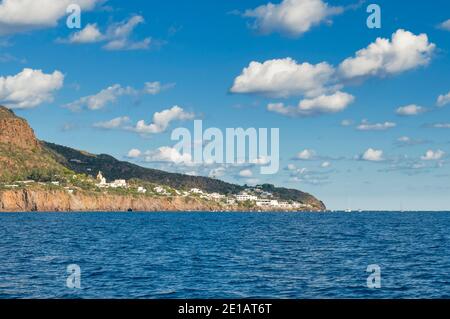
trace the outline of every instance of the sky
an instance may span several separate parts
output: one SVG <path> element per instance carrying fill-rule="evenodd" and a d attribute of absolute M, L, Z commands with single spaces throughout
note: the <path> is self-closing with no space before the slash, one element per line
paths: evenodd
<path fill-rule="evenodd" d="M 444 0 L 422 1 L 373 1 L 381 10 L 380 28 L 368 28 L 368 2 L 355 0 L 287 0 L 270 3 L 266 0 L 189 1 L 45 0 L 2 0 L 0 6 L 0 102 L 28 120 L 40 139 L 84 150 L 95 154 L 104 153 L 144 166 L 195 175 L 211 176 L 230 182 L 249 185 L 268 183 L 309 192 L 324 201 L 329 209 L 404 210 L 450 210 L 450 51 L 450 3 Z M 192 164 L 190 157 L 175 150 L 171 135 L 174 128 L 185 127 L 192 130 L 194 121 L 200 118 L 205 128 L 216 127 L 225 132 L 225 128 L 279 128 L 280 167 L 278 173 L 271 175 L 260 174 L 259 163 L 236 165 L 211 163 L 200 165 Z M 81 28 L 68 28 L 66 7 L 77 3 L 81 9 Z"/>

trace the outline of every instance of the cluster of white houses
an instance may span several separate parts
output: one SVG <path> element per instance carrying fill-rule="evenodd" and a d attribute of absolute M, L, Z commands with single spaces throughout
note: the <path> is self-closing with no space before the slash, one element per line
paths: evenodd
<path fill-rule="evenodd" d="M 122 179 L 117 179 L 110 183 L 107 182 L 105 177 L 103 177 L 101 170 L 96 177 L 98 183 L 96 185 L 97 187 L 104 188 L 125 188 L 128 186 L 126 180 Z"/>
<path fill-rule="evenodd" d="M 156 186 L 151 190 L 155 193 L 162 196 L 171 196 L 173 195 L 186 197 L 189 196 L 196 196 L 208 200 L 224 202 L 228 205 L 235 205 L 239 203 L 250 202 L 258 207 L 262 209 L 269 208 L 290 210 L 291 209 L 308 209 L 313 208 L 309 205 L 293 201 L 281 201 L 274 199 L 272 194 L 257 187 L 247 189 L 239 194 L 227 196 L 216 192 L 208 193 L 198 188 L 193 188 L 188 191 L 181 191 L 170 188 L 166 188 L 162 186 Z M 98 172 L 96 179 L 97 183 L 95 185 L 100 188 L 128 188 L 129 186 L 125 179 L 117 179 L 108 183 L 102 172 Z M 20 184 L 25 184 L 36 183 L 32 180 L 28 180 L 26 181 L 20 181 L 7 185 L 2 185 L 5 187 L 12 188 L 19 187 Z M 137 192 L 143 194 L 147 193 L 147 189 L 138 185 Z M 73 193 L 73 190 L 68 187 L 64 187 L 69 193 Z M 59 185 L 59 182 L 49 182 L 54 185 Z M 47 183 L 38 183 L 42 185 Z"/>
<path fill-rule="evenodd" d="M 270 197 L 273 197 L 272 193 L 260 191 L 262 197 L 258 197 L 258 196 L 245 191 L 239 194 L 228 197 L 225 195 L 217 193 L 206 193 L 199 189 L 194 188 L 190 190 L 190 193 L 200 195 L 200 197 L 215 201 L 226 200 L 226 203 L 232 205 L 237 203 L 235 202 L 252 202 L 257 206 L 263 208 L 291 209 L 304 209 L 313 208 L 309 205 L 305 204 L 293 201 L 294 202 L 280 201 Z"/>

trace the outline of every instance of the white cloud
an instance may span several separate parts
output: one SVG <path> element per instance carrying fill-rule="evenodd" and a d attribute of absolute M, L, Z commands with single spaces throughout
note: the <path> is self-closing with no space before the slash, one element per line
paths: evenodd
<path fill-rule="evenodd" d="M 127 157 L 130 158 L 137 158 L 141 156 L 142 154 L 142 152 L 138 149 L 132 149 L 128 152 Z"/>
<path fill-rule="evenodd" d="M 331 163 L 327 161 L 326 161 L 322 163 L 321 166 L 323 168 L 327 168 L 331 166 Z"/>
<path fill-rule="evenodd" d="M 403 143 L 407 143 L 411 142 L 411 138 L 406 136 L 401 136 L 403 137 L 399 137 L 397 140 L 398 142 Z"/>
<path fill-rule="evenodd" d="M 292 171 L 297 169 L 296 165 L 292 164 L 288 164 L 287 169 L 291 171 Z"/>
<path fill-rule="evenodd" d="M 98 110 L 104 108 L 107 104 L 116 102 L 117 98 L 124 95 L 129 95 L 137 93 L 133 88 L 129 87 L 123 87 L 119 84 L 115 84 L 93 95 L 83 97 L 76 101 L 68 104 L 67 103 L 66 107 L 72 110 L 81 110 L 84 106 L 91 110 Z"/>
<path fill-rule="evenodd" d="M 341 126 L 347 127 L 353 125 L 353 121 L 348 119 L 345 119 L 341 121 Z"/>
<path fill-rule="evenodd" d="M 68 40 L 60 40 L 60 42 L 65 42 L 79 44 L 84 43 L 105 42 L 104 49 L 109 50 L 135 50 L 148 49 L 152 41 L 150 37 L 137 41 L 131 40 L 131 36 L 135 28 L 139 25 L 145 22 L 144 18 L 139 15 L 135 15 L 126 20 L 110 25 L 107 29 L 105 33 L 101 32 L 96 24 L 87 24 L 85 28 L 80 31 L 73 33 Z"/>
<path fill-rule="evenodd" d="M 372 148 L 369 148 L 362 154 L 361 159 L 367 161 L 375 161 L 375 162 L 384 160 L 383 155 L 383 151 L 381 150 L 376 150 Z"/>
<path fill-rule="evenodd" d="M 95 123 L 93 126 L 97 128 L 106 129 L 114 129 L 121 128 L 126 124 L 130 122 L 130 118 L 126 116 L 122 117 L 118 117 L 108 121 Z"/>
<path fill-rule="evenodd" d="M 143 92 L 147 94 L 154 95 L 155 95 L 161 92 L 161 91 L 169 89 L 174 87 L 175 85 L 175 83 L 164 84 L 164 85 L 159 82 L 160 81 L 156 81 L 154 82 L 146 82 L 145 85 Z"/>
<path fill-rule="evenodd" d="M 154 151 L 147 151 L 144 158 L 146 162 L 168 162 L 178 164 L 192 164 L 192 159 L 191 155 L 186 153 L 182 154 L 176 149 L 171 147 L 163 146 L 165 147 L 161 147 Z"/>
<path fill-rule="evenodd" d="M 439 96 L 437 100 L 437 105 L 440 107 L 444 106 L 450 103 L 450 92 L 446 94 L 444 94 Z"/>
<path fill-rule="evenodd" d="M 443 158 L 445 154 L 446 153 L 441 150 L 434 151 L 432 150 L 428 150 L 423 157 L 422 155 L 420 159 L 428 161 L 435 160 L 439 160 Z"/>
<path fill-rule="evenodd" d="M 339 91 L 331 95 L 322 95 L 312 99 L 305 99 L 300 102 L 298 107 L 300 112 L 311 113 L 334 113 L 339 112 L 345 109 L 348 105 L 354 101 L 354 97 L 352 95 Z"/>
<path fill-rule="evenodd" d="M 397 145 L 402 146 L 407 146 L 418 145 L 426 143 L 426 141 L 419 139 L 414 139 L 410 137 L 406 136 L 402 136 L 397 139 Z"/>
<path fill-rule="evenodd" d="M 91 10 L 99 3 L 105 0 L 19 0 L 3 0 L 0 4 L 0 35 L 4 35 L 51 27 L 55 27 L 60 19 L 66 16 L 66 8 L 71 4 L 79 4 L 83 12 Z"/>
<path fill-rule="evenodd" d="M 144 120 L 138 121 L 136 125 L 132 130 L 138 133 L 143 134 L 152 134 L 161 133 L 165 131 L 168 127 L 172 121 L 179 120 L 189 120 L 195 117 L 195 113 L 185 112 L 182 107 L 177 106 L 173 106 L 172 108 L 164 110 L 163 111 L 154 113 L 153 118 L 153 122 L 147 125 Z"/>
<path fill-rule="evenodd" d="M 52 102 L 54 91 L 58 90 L 63 86 L 64 76 L 60 71 L 55 71 L 50 74 L 43 73 L 42 70 L 34 70 L 29 68 L 25 68 L 19 73 L 12 76 L 0 76 L 0 102 L 3 103 L 10 108 L 33 108 L 45 102 Z"/>
<path fill-rule="evenodd" d="M 80 31 L 76 32 L 71 35 L 68 41 L 68 42 L 73 43 L 93 43 L 101 41 L 105 38 L 104 37 L 97 27 L 97 24 L 88 24 Z"/>
<path fill-rule="evenodd" d="M 263 34 L 268 34 L 276 32 L 293 36 L 299 36 L 308 31 L 313 27 L 324 22 L 330 22 L 330 18 L 334 15 L 341 14 L 344 10 L 340 7 L 333 7 L 329 5 L 321 0 L 284 0 L 278 4 L 269 3 L 250 10 L 246 10 L 243 16 L 255 19 L 253 26 L 254 29 Z"/>
<path fill-rule="evenodd" d="M 450 19 L 449 19 L 445 21 L 440 24 L 439 27 L 444 30 L 450 31 Z"/>
<path fill-rule="evenodd" d="M 241 170 L 239 173 L 239 176 L 242 177 L 252 177 L 253 175 L 252 171 L 249 169 L 243 169 L 245 170 Z"/>
<path fill-rule="evenodd" d="M 210 171 L 208 175 L 208 177 L 213 178 L 217 178 L 225 175 L 226 169 L 223 167 L 219 167 L 211 170 Z"/>
<path fill-rule="evenodd" d="M 413 104 L 409 104 L 411 105 L 408 105 L 397 108 L 396 112 L 398 115 L 405 116 L 413 116 L 418 115 L 422 113 L 426 112 L 426 108 Z"/>
<path fill-rule="evenodd" d="M 350 78 L 370 76 L 382 76 L 399 73 L 408 70 L 421 66 L 425 66 L 430 62 L 432 54 L 435 48 L 435 44 L 429 42 L 426 34 L 415 35 L 411 32 L 399 29 L 392 36 L 391 40 L 383 38 L 377 38 L 375 42 L 369 45 L 367 48 L 357 51 L 355 57 L 348 58 L 341 63 L 339 67 L 340 74 L 345 78 Z"/>
<path fill-rule="evenodd" d="M 329 82 L 334 72 L 333 67 L 327 63 L 323 62 L 315 65 L 307 63 L 299 64 L 291 58 L 275 59 L 266 61 L 262 63 L 253 61 L 245 68 L 239 76 L 235 78 L 233 85 L 230 90 L 233 93 L 251 93 L 262 94 L 273 97 L 286 97 L 296 95 L 317 96 L 325 91 L 325 84 Z"/>
<path fill-rule="evenodd" d="M 316 154 L 316 152 L 314 150 L 306 149 L 300 152 L 296 155 L 296 159 L 305 160 L 310 160 L 314 158 Z"/>
<path fill-rule="evenodd" d="M 91 110 L 96 110 L 104 108 L 108 104 L 116 102 L 119 97 L 127 95 L 130 96 L 136 96 L 140 94 L 146 94 L 155 95 L 159 93 L 163 90 L 169 89 L 175 85 L 174 83 L 166 84 L 163 85 L 158 82 L 146 82 L 144 88 L 140 90 L 135 89 L 129 86 L 124 87 L 119 84 L 115 84 L 108 87 L 102 90 L 95 94 L 83 97 L 75 101 L 65 105 L 65 107 L 75 111 L 86 107 Z"/>
<path fill-rule="evenodd" d="M 250 163 L 250 164 L 259 165 L 266 165 L 270 163 L 270 159 L 269 158 L 265 156 L 262 156 L 251 160 Z"/>
<path fill-rule="evenodd" d="M 435 123 L 437 124 L 433 124 L 432 127 L 435 128 L 450 128 L 450 123 Z"/>
<path fill-rule="evenodd" d="M 390 129 L 396 127 L 396 123 L 391 122 L 377 123 L 372 124 L 367 121 L 368 120 L 363 120 L 356 128 L 361 131 L 381 131 Z"/>
<path fill-rule="evenodd" d="M 321 95 L 315 98 L 309 99 L 304 99 L 300 101 L 297 107 L 289 106 L 285 106 L 284 103 L 272 103 L 268 104 L 267 108 L 269 111 L 277 113 L 288 116 L 308 116 L 320 114 L 331 113 L 336 113 L 344 110 L 350 104 L 354 101 L 354 97 L 352 95 L 339 91 L 335 93 L 330 95 Z"/>

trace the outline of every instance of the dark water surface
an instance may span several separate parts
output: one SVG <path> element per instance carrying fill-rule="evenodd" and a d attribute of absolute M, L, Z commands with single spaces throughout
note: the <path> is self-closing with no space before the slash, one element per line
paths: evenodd
<path fill-rule="evenodd" d="M 19 213 L 15 214 L 0 214 L 0 298 L 267 298 L 450 298 L 450 213 L 304 213 L 298 214 L 216 213 Z M 68 264 L 78 264 L 81 268 L 81 289 L 69 289 L 66 285 Z M 376 264 L 381 267 L 381 289 L 367 289 L 367 265 Z"/>

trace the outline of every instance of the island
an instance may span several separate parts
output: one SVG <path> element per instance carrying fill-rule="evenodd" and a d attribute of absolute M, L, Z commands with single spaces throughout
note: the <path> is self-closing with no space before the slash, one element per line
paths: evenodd
<path fill-rule="evenodd" d="M 213 178 L 172 173 L 150 168 L 146 168 L 103 154 L 98 155 L 43 141 L 37 139 L 33 130 L 25 119 L 19 117 L 6 107 L 0 106 L 0 212 L 92 212 L 96 211 L 115 212 L 191 211 L 212 212 L 242 211 L 255 212 L 271 212 L 286 211 L 301 212 L 308 211 L 317 212 L 326 210 L 324 203 L 310 194 L 294 189 L 283 188 L 268 184 L 252 186 L 232 184 Z"/>

